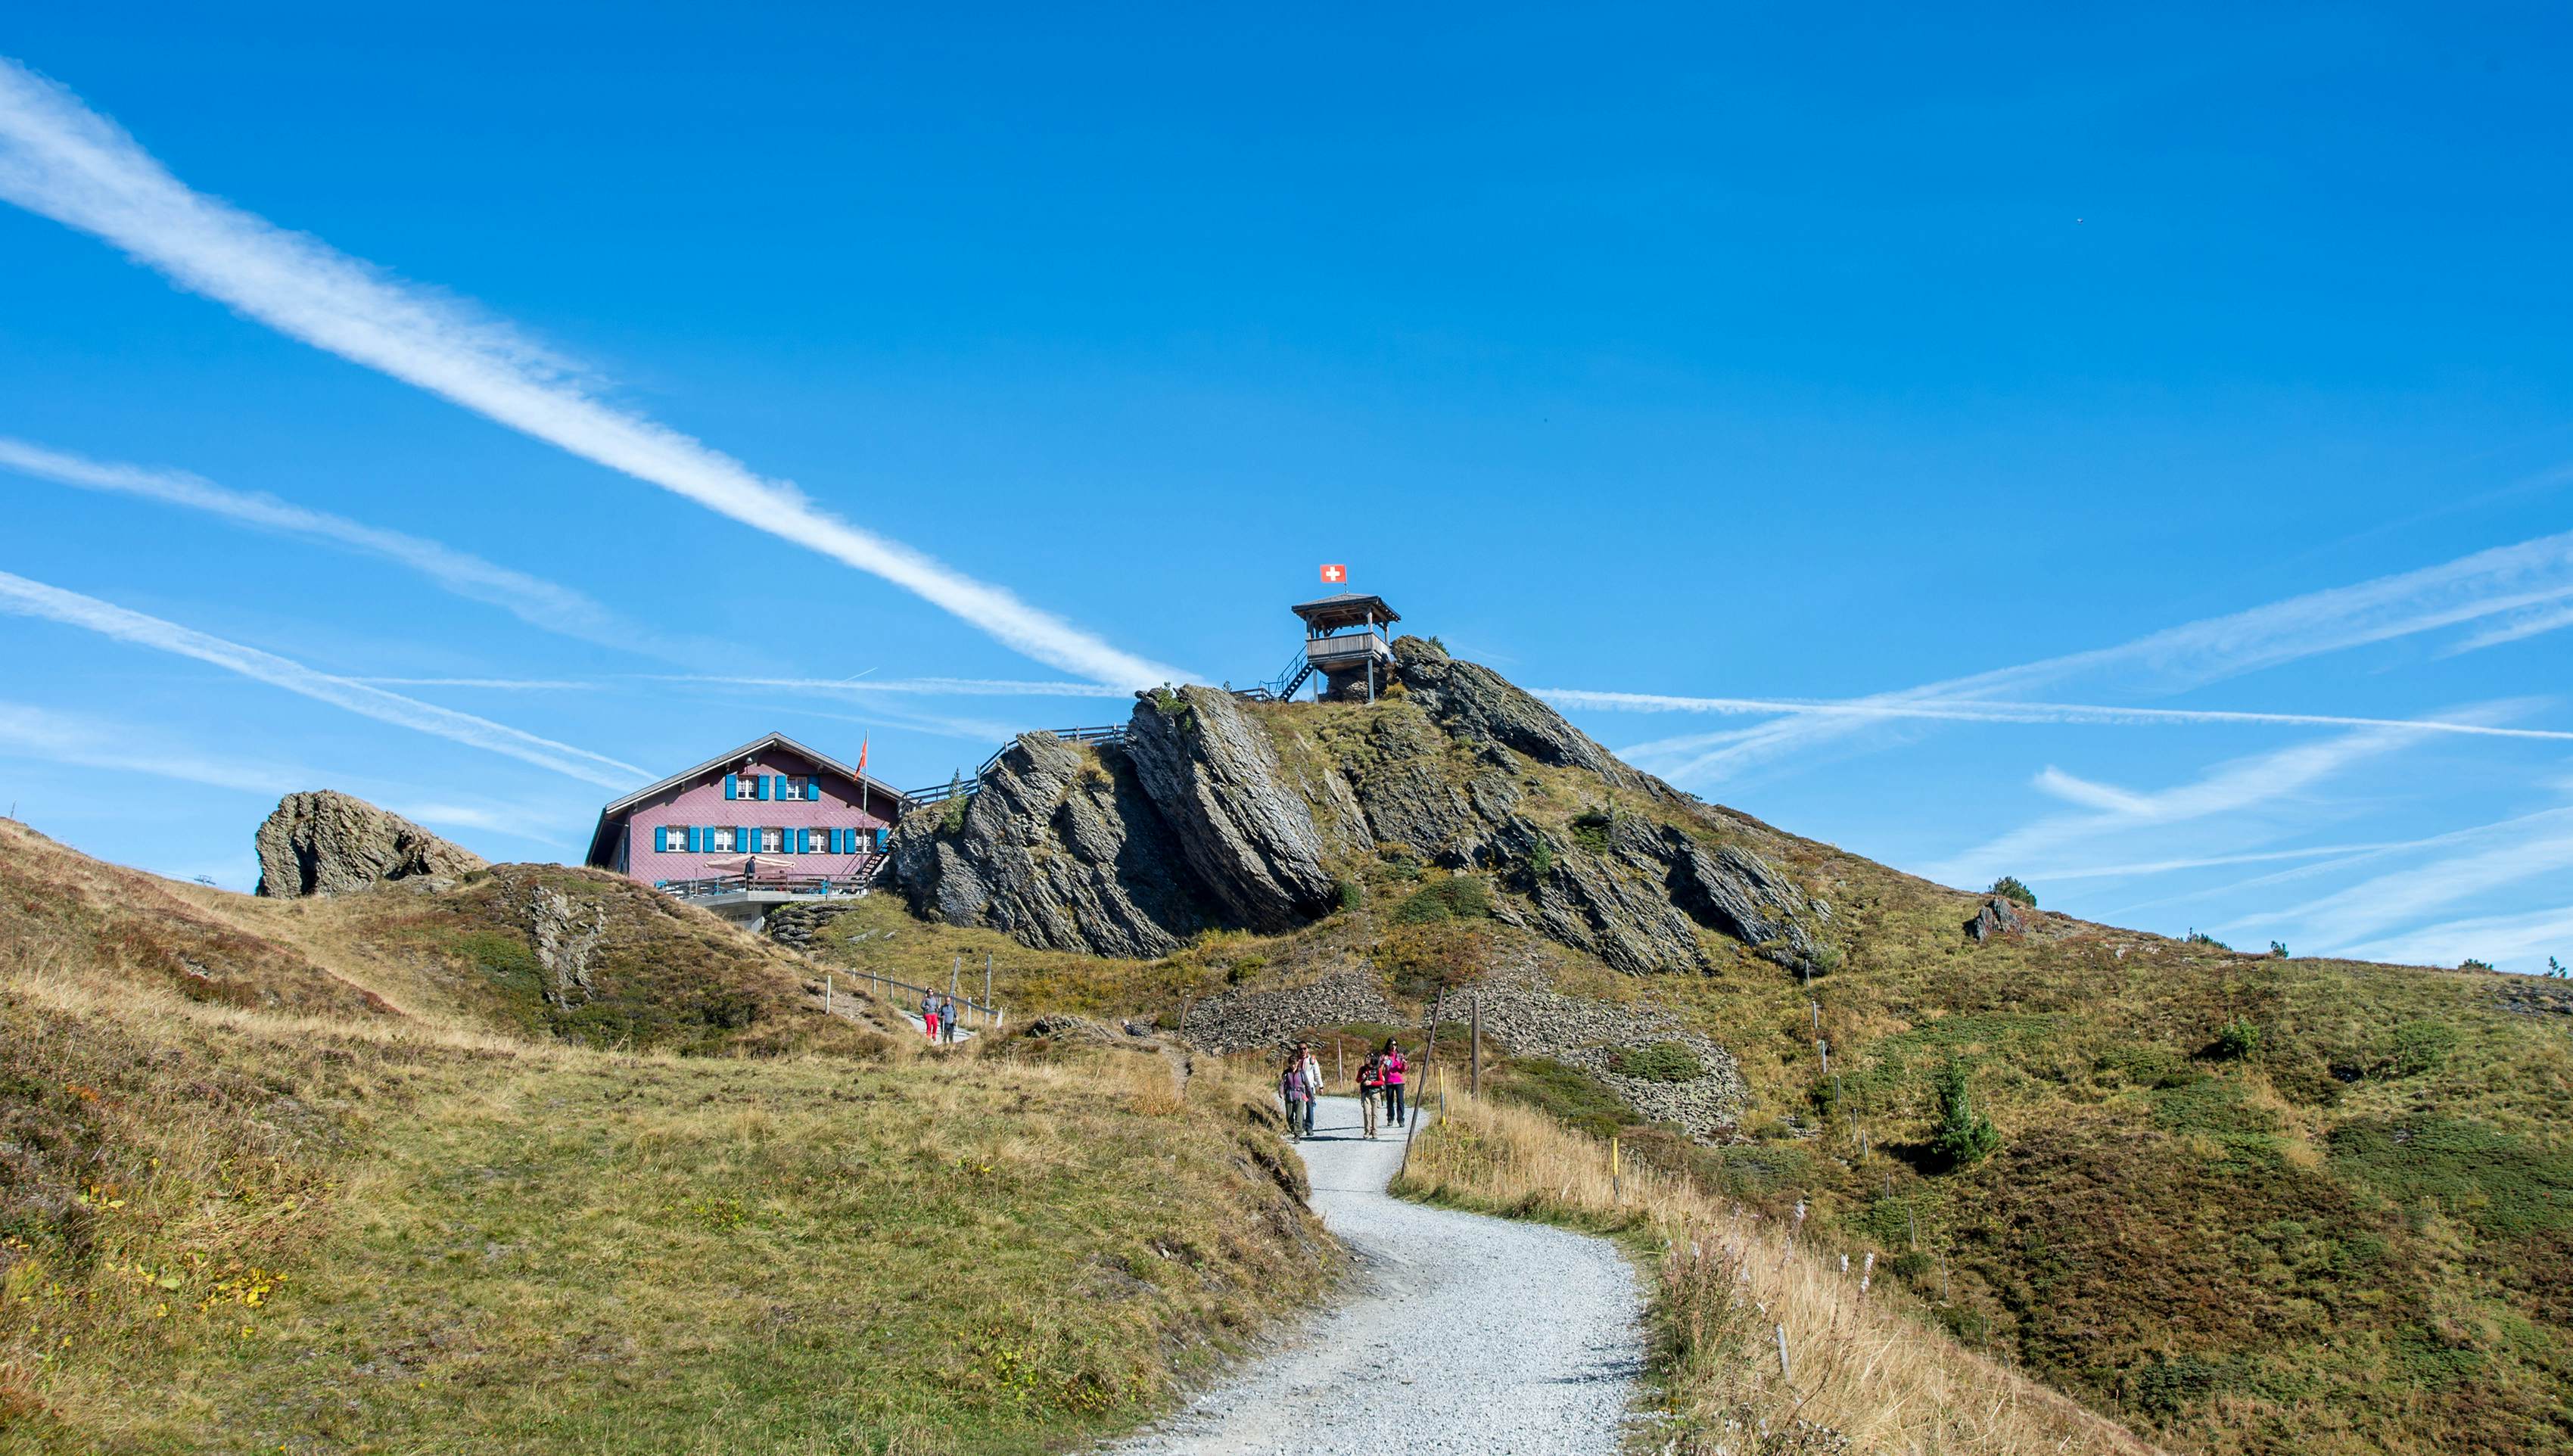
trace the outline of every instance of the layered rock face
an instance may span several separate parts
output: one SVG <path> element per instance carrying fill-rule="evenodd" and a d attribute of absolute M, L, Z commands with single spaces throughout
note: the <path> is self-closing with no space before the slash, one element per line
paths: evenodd
<path fill-rule="evenodd" d="M 1307 803 L 1285 783 L 1277 754 L 1266 733 L 1247 719 L 1230 692 L 1192 685 L 1144 695 L 1131 721 L 1125 752 L 1147 794 L 1172 831 L 1191 870 L 1223 906 L 1231 923 L 1268 933 L 1289 930 L 1322 914 L 1335 900 L 1335 883 L 1322 862 L 1322 843 Z"/>
<path fill-rule="evenodd" d="M 1623 764 L 1540 701 L 1481 665 L 1454 660 L 1435 644 L 1407 635 L 1393 643 L 1404 690 L 1452 735 L 1492 743 L 1552 766 L 1587 769 L 1616 787 L 1654 797 L 1667 797 L 1670 791 L 1658 781 Z"/>
<path fill-rule="evenodd" d="M 381 882 L 428 876 L 452 876 L 488 867 L 485 860 L 394 814 L 337 791 L 316 791 L 287 795 L 257 831 L 255 843 L 262 871 L 256 894 L 284 898 L 343 893 Z"/>
<path fill-rule="evenodd" d="M 1341 723 L 1326 746 L 1283 761 L 1270 727 L 1225 691 L 1196 686 L 1141 693 L 1124 744 L 1086 754 L 1039 734 L 1008 749 L 958 821 L 951 805 L 916 810 L 894 834 L 892 872 L 917 914 L 1003 930 L 1030 945 L 1122 957 L 1165 956 L 1207 927 L 1286 932 L 1330 912 L 1339 892 L 1331 867 L 1397 844 L 1451 871 L 1484 871 L 1525 898 L 1501 897 L 1490 913 L 1636 975 L 1707 968 L 1706 932 L 1733 940 L 1790 969 L 1821 970 L 1826 956 L 1815 931 L 1831 914 L 1749 849 L 1711 845 L 1664 822 L 1689 806 L 1665 785 L 1618 762 L 1546 705 L 1483 667 L 1453 660 L 1433 644 L 1406 637 L 1395 642 L 1403 693 Z M 1593 775 L 1608 808 L 1574 823 L 1570 840 L 1526 812 L 1531 764 Z M 1641 799 L 1659 806 L 1660 818 L 1616 811 Z"/>
<path fill-rule="evenodd" d="M 951 830 L 945 804 L 917 810 L 899 825 L 889 844 L 890 871 L 916 913 L 948 922 L 1000 929 L 1030 946 L 1129 958 L 1163 957 L 1212 922 L 1202 892 L 1189 875 L 1181 847 L 1123 754 L 1108 750 L 1094 759 L 1045 733 L 1024 735 L 1004 753 Z"/>

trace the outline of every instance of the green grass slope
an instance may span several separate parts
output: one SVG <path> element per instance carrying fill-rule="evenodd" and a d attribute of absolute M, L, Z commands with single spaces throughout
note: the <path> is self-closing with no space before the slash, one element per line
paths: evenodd
<path fill-rule="evenodd" d="M 691 960 L 692 919 L 631 964 L 603 953 L 596 978 L 621 1008 L 607 1031 L 538 1017 L 480 938 L 509 936 L 506 898 L 365 895 L 289 908 L 179 888 L 86 861 L 8 824 L 8 899 L 0 902 L 0 1452 L 1016 1451 L 1054 1448 L 1132 1426 L 1283 1313 L 1324 1292 L 1334 1271 L 1261 1096 L 1217 1066 L 1180 1085 L 1165 1058 L 1007 1042 L 943 1057 L 802 1008 L 786 990 L 719 1044 L 705 1039 L 698 982 L 761 995 L 782 954 L 738 936 Z M 227 956 L 217 995 L 179 962 Z"/>

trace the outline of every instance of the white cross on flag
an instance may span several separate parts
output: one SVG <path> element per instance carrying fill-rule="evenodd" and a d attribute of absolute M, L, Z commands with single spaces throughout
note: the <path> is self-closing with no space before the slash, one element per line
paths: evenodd
<path fill-rule="evenodd" d="M 1344 564 L 1331 563 L 1320 566 L 1320 580 L 1325 584 L 1339 584 L 1345 582 L 1347 573 Z"/>

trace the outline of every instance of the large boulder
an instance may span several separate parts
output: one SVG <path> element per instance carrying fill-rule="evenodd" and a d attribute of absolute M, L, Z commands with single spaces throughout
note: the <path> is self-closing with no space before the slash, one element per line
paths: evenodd
<path fill-rule="evenodd" d="M 1224 690 L 1195 685 L 1142 692 L 1127 733 L 1125 753 L 1192 869 L 1238 925 L 1263 932 L 1288 931 L 1326 912 L 1336 901 L 1336 882 L 1323 863 L 1323 842 L 1307 802 L 1287 784 L 1269 735 L 1248 719 L 1235 696 Z"/>
<path fill-rule="evenodd" d="M 401 817 L 348 794 L 324 790 L 287 795 L 257 831 L 255 842 L 262 871 L 256 894 L 286 898 L 342 893 L 382 882 L 426 876 L 451 876 L 488 867 L 486 861 Z"/>

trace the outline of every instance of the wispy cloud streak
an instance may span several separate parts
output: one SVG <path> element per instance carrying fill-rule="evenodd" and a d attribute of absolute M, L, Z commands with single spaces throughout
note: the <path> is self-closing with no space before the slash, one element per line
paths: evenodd
<path fill-rule="evenodd" d="M 2504 970 L 2537 973 L 2549 957 L 2560 959 L 2573 952 L 2573 905 L 2519 914 L 2458 919 L 2421 927 L 2349 948 L 2347 954 L 2365 959 L 2415 965 L 2457 966 L 2470 957 Z"/>
<path fill-rule="evenodd" d="M 1725 715 L 1799 715 L 1876 720 L 1906 720 L 2030 724 L 2236 724 L 2418 729 L 2425 732 L 2573 742 L 2573 730 L 2528 729 L 2441 719 L 2391 719 L 2357 716 L 2221 710 L 2166 709 L 2044 702 L 1985 702 L 1707 698 L 1542 687 L 1534 693 L 1564 707 L 1641 712 L 1680 712 Z M 1685 751 L 1735 734 L 1686 735 L 1635 745 L 1631 753 Z"/>
<path fill-rule="evenodd" d="M 350 679 L 323 673 L 281 656 L 238 644 L 94 598 L 0 571 L 0 610 L 81 628 L 124 641 L 192 658 L 382 722 L 493 752 L 606 787 L 625 788 L 649 774 L 633 765 L 481 718 L 436 706 Z"/>
<path fill-rule="evenodd" d="M 564 842 L 530 832 L 524 806 L 509 810 L 441 802 L 411 802 L 396 790 L 313 770 L 213 756 L 162 741 L 130 724 L 69 715 L 27 705 L 0 702 L 0 756 L 47 762 L 68 767 L 130 773 L 263 796 L 288 794 L 324 783 L 358 789 L 396 813 L 424 824 L 484 830 L 558 847 Z"/>
<path fill-rule="evenodd" d="M 582 592 L 423 538 L 300 506 L 267 494 L 235 491 L 190 472 L 91 459 L 0 435 L 0 467 L 84 489 L 121 494 L 215 514 L 249 526 L 326 541 L 407 566 L 454 595 L 498 607 L 542 630 L 625 649 L 648 644 L 648 634 Z"/>
<path fill-rule="evenodd" d="M 881 680 L 664 674 L 636 675 L 650 681 L 769 688 L 855 698 L 878 695 L 1018 697 L 1023 696 L 1131 700 L 1130 689 L 1092 683 L 946 678 L 942 677 Z"/>
<path fill-rule="evenodd" d="M 1655 765 L 1683 785 L 1713 782 L 1764 762 L 1903 718 L 1929 719 L 1941 711 L 1978 703 L 2009 711 L 2007 699 L 2056 683 L 2109 671 L 2153 691 L 2178 691 L 2297 659 L 2454 627 L 2488 618 L 2543 613 L 2551 604 L 2573 600 L 2573 531 L 2481 551 L 2433 566 L 2288 598 L 2244 611 L 2174 626 L 2124 643 L 1850 700 L 1833 713 L 1789 713 L 1745 729 L 1645 747 L 1678 762 Z M 2543 730 L 2507 730 L 2504 736 L 2535 734 Z"/>
<path fill-rule="evenodd" d="M 477 316 L 307 237 L 187 188 L 131 137 L 67 90 L 0 57 L 0 198 L 109 242 L 183 286 L 297 339 L 424 388 L 523 432 L 911 590 L 1033 658 L 1098 681 L 1134 688 L 1186 675 L 1123 650 L 987 583 L 829 513 L 789 482 L 769 479 L 689 436 L 593 397 L 560 362 L 504 323 Z"/>
<path fill-rule="evenodd" d="M 2451 842 L 2480 843 L 2472 852 L 2396 869 L 2262 918 L 2266 922 L 2283 922 L 2328 949 L 2349 948 L 2389 930 L 2499 888 L 2573 869 L 2573 808 L 2543 811 L 2444 837 Z M 2254 924 L 2249 917 L 2233 925 Z"/>
<path fill-rule="evenodd" d="M 2412 731 L 2379 729 L 2355 733 L 2225 763 L 2196 781 L 2156 792 L 2139 793 L 2085 780 L 2050 767 L 2037 777 L 2038 788 L 2095 813 L 2041 819 L 1925 871 L 1928 877 L 1955 884 L 1978 883 L 2002 872 L 2016 873 L 2035 882 L 2045 877 L 2037 859 L 2107 835 L 2236 813 L 2302 790 L 2358 762 L 2399 749 L 2420 736 Z"/>

